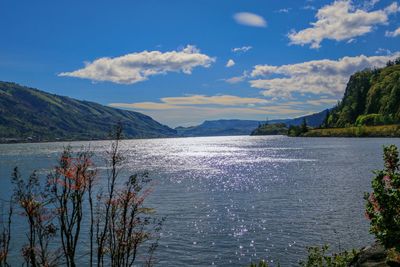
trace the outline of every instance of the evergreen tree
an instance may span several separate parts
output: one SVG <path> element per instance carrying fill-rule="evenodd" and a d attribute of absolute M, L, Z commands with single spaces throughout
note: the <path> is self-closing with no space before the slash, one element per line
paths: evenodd
<path fill-rule="evenodd" d="M 307 122 L 305 118 L 303 118 L 303 121 L 300 127 L 300 130 L 301 134 L 306 133 L 308 131 Z"/>

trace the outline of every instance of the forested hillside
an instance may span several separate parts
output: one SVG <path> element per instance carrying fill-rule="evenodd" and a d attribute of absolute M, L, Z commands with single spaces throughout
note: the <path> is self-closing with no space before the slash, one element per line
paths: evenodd
<path fill-rule="evenodd" d="M 358 72 L 352 75 L 348 83 L 343 99 L 328 115 L 323 125 L 324 127 L 328 128 L 369 125 L 381 125 L 398 123 L 400 120 L 400 58 L 392 62 L 388 62 L 386 67 L 380 69 L 366 70 Z"/>
<path fill-rule="evenodd" d="M 150 117 L 140 113 L 136 112 L 117 109 L 86 101 L 81 101 L 66 97 L 51 94 L 35 89 L 8 82 L 0 82 L 0 141 L 4 142 L 19 141 L 42 141 L 107 139 L 110 131 L 115 124 L 122 123 L 124 130 L 124 136 L 127 138 L 141 138 L 175 136 L 176 131 L 155 121 Z"/>

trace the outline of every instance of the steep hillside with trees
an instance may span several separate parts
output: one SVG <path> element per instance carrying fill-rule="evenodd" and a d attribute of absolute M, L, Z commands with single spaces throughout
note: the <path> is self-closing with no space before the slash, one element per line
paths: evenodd
<path fill-rule="evenodd" d="M 358 72 L 351 76 L 346 89 L 343 99 L 328 115 L 323 125 L 326 128 L 332 128 L 354 126 L 361 126 L 365 125 L 369 126 L 378 125 L 394 124 L 400 122 L 400 57 L 397 60 L 388 62 L 386 67 L 380 69 L 366 70 Z"/>
<path fill-rule="evenodd" d="M 157 122 L 150 117 L 140 113 L 136 112 L 117 109 L 86 101 L 80 101 L 67 97 L 51 94 L 35 89 L 8 82 L 0 82 L 0 142 L 39 141 L 76 140 L 109 139 L 109 132 L 115 124 L 120 123 L 124 126 L 124 136 L 127 138 L 142 138 L 176 136 L 176 131 L 168 127 Z"/>

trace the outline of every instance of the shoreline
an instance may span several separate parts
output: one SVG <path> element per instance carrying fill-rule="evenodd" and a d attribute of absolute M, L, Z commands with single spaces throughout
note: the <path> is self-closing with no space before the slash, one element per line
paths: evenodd
<path fill-rule="evenodd" d="M 304 137 L 354 137 L 358 138 L 362 137 L 371 138 L 396 138 L 400 137 L 400 124 L 394 124 L 392 125 L 368 126 L 355 126 L 340 128 L 329 128 L 311 129 L 307 132 L 302 135 Z"/>

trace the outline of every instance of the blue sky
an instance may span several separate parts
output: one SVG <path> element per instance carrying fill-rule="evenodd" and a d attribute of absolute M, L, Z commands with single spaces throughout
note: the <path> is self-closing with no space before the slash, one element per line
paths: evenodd
<path fill-rule="evenodd" d="M 108 1 L 35 1 L 1 0 L 0 5 L 0 80 L 11 81 L 61 95 L 98 102 L 102 104 L 142 112 L 169 126 L 198 124 L 207 119 L 232 118 L 246 119 L 285 118 L 294 117 L 319 111 L 332 106 L 342 97 L 346 82 L 353 72 L 368 67 L 383 66 L 386 61 L 399 56 L 400 34 L 400 4 L 394 1 L 373 0 L 363 1 L 321 1 L 299 0 L 294 1 L 254 0 L 186 0 Z"/>

